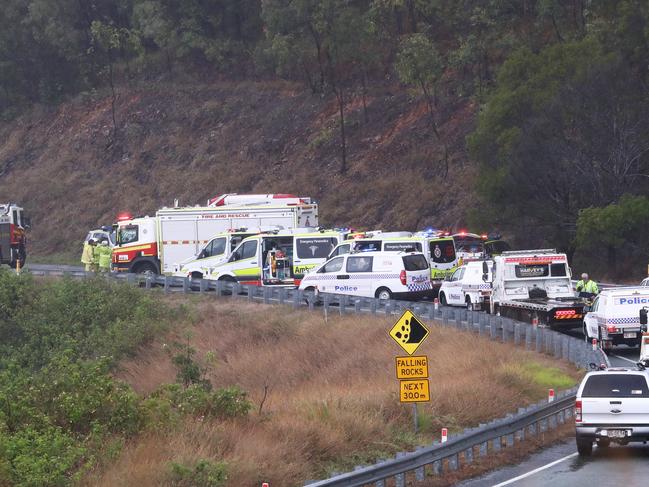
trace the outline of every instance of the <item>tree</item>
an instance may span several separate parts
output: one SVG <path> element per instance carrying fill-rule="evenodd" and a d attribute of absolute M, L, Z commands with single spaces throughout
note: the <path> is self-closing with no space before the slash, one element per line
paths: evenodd
<path fill-rule="evenodd" d="M 444 175 L 448 175 L 448 147 L 445 141 L 441 138 L 435 116 L 436 108 L 438 104 L 437 85 L 444 71 L 445 65 L 443 60 L 434 45 L 424 33 L 416 33 L 404 37 L 400 45 L 395 68 L 402 82 L 419 88 L 423 94 L 426 101 L 434 134 L 443 145 L 444 151 L 443 161 L 444 165 Z"/>
<path fill-rule="evenodd" d="M 498 223 L 519 222 L 544 233 L 549 239 L 569 249 L 574 235 L 578 210 L 585 207 L 605 205 L 616 201 L 626 192 L 640 192 L 646 190 L 649 165 L 649 124 L 644 114 L 649 106 L 649 99 L 643 87 L 645 80 L 637 75 L 617 52 L 609 52 L 597 39 L 588 39 L 555 45 L 537 54 L 524 50 L 519 51 L 506 62 L 500 71 L 497 84 L 479 118 L 477 130 L 469 137 L 470 152 L 481 164 L 479 191 L 486 203 L 495 206 Z"/>

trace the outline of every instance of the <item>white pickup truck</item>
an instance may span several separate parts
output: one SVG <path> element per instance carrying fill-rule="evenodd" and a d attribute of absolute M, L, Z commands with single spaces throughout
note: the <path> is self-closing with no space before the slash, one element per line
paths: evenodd
<path fill-rule="evenodd" d="M 618 368 L 587 373 L 577 392 L 575 409 L 576 441 L 579 456 L 590 456 L 594 442 L 601 448 L 607 448 L 612 441 L 624 445 L 633 442 L 649 442 L 649 376 L 648 371 Z"/>

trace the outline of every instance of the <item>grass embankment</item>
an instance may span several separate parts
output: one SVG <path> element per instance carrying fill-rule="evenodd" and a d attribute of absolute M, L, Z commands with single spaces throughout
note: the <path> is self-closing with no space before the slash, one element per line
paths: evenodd
<path fill-rule="evenodd" d="M 123 360 L 118 375 L 143 396 L 175 379 L 178 371 L 168 351 L 171 343 L 184 343 L 196 349 L 195 360 L 203 365 L 203 377 L 219 388 L 235 384 L 248 393 L 254 407 L 248 416 L 223 420 L 189 415 L 174 428 L 148 432 L 129 444 L 117 461 L 88 481 L 93 485 L 158 485 L 165 482 L 169 461 L 191 466 L 203 459 L 227 464 L 228 486 L 254 486 L 266 481 L 279 486 L 301 485 L 304 480 L 322 477 L 333 470 L 340 471 L 438 438 L 441 426 L 456 431 L 499 416 L 547 396 L 548 387 L 560 388 L 572 386 L 581 373 L 567 364 L 530 352 L 444 328 L 432 327 L 430 336 L 417 352 L 428 355 L 431 365 L 431 403 L 419 404 L 421 431 L 417 437 L 412 432 L 411 406 L 399 404 L 394 358 L 401 351 L 387 334 L 395 318 L 331 316 L 327 324 L 319 313 L 297 312 L 288 308 L 196 299 L 197 322 L 185 332 L 175 331 L 131 359 Z"/>

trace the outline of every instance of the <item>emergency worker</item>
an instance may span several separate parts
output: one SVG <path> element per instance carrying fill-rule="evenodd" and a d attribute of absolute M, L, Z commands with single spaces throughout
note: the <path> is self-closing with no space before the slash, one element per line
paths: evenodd
<path fill-rule="evenodd" d="M 93 264 L 94 264 L 95 244 L 94 239 L 90 239 L 84 243 L 81 259 L 81 261 L 85 266 L 85 271 L 90 272 L 94 271 Z"/>
<path fill-rule="evenodd" d="M 586 273 L 581 274 L 581 280 L 577 282 L 576 286 L 576 290 L 579 294 L 579 297 L 592 298 L 598 294 L 599 290 L 596 282 L 589 279 L 589 275 Z"/>
<path fill-rule="evenodd" d="M 110 272 L 110 268 L 112 259 L 112 250 L 109 246 L 107 240 L 103 240 L 100 246 L 95 250 L 99 253 L 98 264 L 100 273 L 105 273 Z"/>

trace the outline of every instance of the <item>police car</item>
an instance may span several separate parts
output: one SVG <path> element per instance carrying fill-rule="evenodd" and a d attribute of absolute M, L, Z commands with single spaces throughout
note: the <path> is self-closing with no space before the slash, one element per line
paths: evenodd
<path fill-rule="evenodd" d="M 483 261 L 472 261 L 460 267 L 442 283 L 439 293 L 439 297 L 441 305 L 462 306 L 477 310 L 482 309 L 486 310 L 489 309 L 489 300 L 491 293 L 491 271 L 492 261 L 486 261 L 489 272 L 489 277 L 486 282 L 483 279 Z"/>
<path fill-rule="evenodd" d="M 394 298 L 405 299 L 414 299 L 432 296 L 433 292 L 428 261 L 422 253 L 412 252 L 370 251 L 345 254 L 334 257 L 305 275 L 300 284 L 299 289 L 311 291 L 388 299 Z"/>
<path fill-rule="evenodd" d="M 596 298 L 584 318 L 584 333 L 588 341 L 597 338 L 602 348 L 608 348 L 621 344 L 637 347 L 640 341 L 640 320 L 639 315 L 640 309 L 649 305 L 649 287 L 643 286 L 605 289 Z"/>

